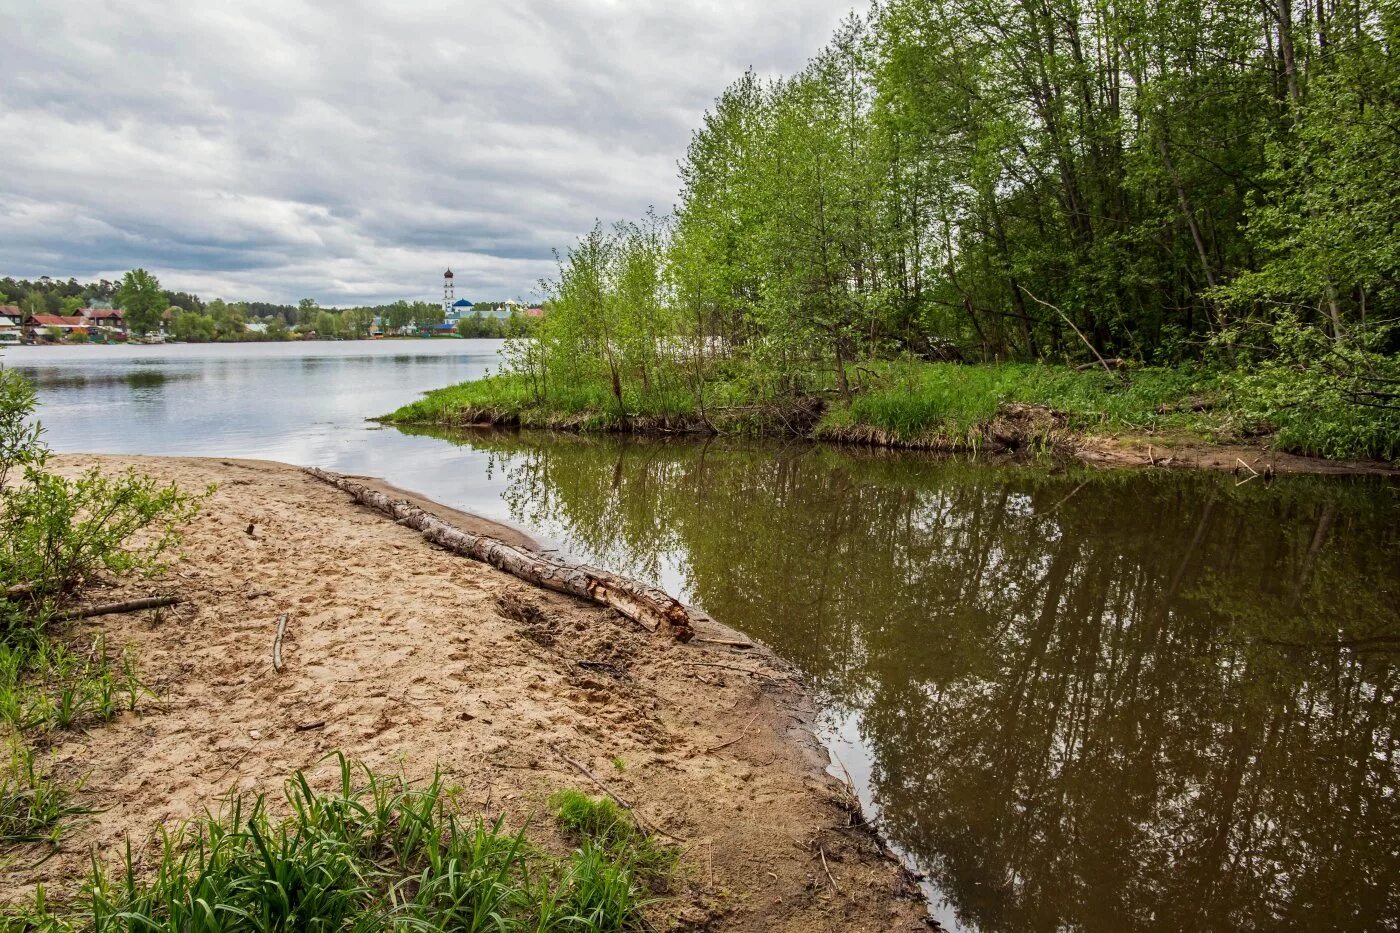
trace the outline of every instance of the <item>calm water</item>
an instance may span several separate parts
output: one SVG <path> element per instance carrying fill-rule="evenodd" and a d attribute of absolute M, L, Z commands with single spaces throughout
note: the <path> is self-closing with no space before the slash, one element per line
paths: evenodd
<path fill-rule="evenodd" d="M 56 448 L 260 456 L 366 472 L 521 526 L 571 552 L 666 584 L 725 621 L 764 640 L 803 669 L 824 700 L 827 738 L 890 837 L 926 874 L 933 912 L 947 927 L 992 931 L 1043 930 L 1385 929 L 1400 926 L 1400 801 L 1396 801 L 1400 679 L 1400 497 L 1394 484 L 1297 478 L 1238 486 L 1232 476 L 1005 468 L 911 455 L 870 454 L 804 445 L 628 441 L 486 432 L 449 436 L 376 429 L 360 423 L 425 389 L 494 367 L 494 344 L 444 343 L 6 352 L 39 382 L 51 442 Z"/>

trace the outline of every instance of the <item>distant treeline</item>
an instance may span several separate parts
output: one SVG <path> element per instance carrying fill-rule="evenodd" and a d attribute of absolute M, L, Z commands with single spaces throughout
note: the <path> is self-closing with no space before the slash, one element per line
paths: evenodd
<path fill-rule="evenodd" d="M 162 289 L 154 276 L 144 270 L 134 270 L 119 281 L 78 282 L 75 278 L 26 280 L 7 277 L 0 280 L 0 304 L 17 306 L 25 317 L 37 314 L 71 315 L 98 302 L 128 309 L 128 323 L 137 334 L 158 329 L 161 319 L 174 339 L 193 342 L 291 339 L 297 336 L 350 339 L 369 337 L 377 319 L 383 331 L 396 333 L 406 328 L 430 328 L 445 322 L 445 310 L 439 303 L 401 300 L 384 305 L 325 309 L 308 297 L 293 305 L 254 301 L 204 300 L 193 294 Z M 507 337 L 524 335 L 530 327 L 526 318 L 499 319 L 476 314 L 460 320 L 454 330 L 463 337 Z M 498 305 L 482 304 L 481 308 L 494 308 Z M 134 318 L 130 309 L 139 309 Z"/>

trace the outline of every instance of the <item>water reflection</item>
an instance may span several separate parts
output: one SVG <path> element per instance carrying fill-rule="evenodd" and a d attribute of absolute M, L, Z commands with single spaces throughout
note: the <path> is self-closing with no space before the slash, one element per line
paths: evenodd
<path fill-rule="evenodd" d="M 928 872 L 940 918 L 975 929 L 1375 929 L 1400 923 L 1400 807 L 1396 802 L 1397 650 L 1400 645 L 1400 518 L 1395 487 L 1373 482 L 1297 479 L 1236 487 L 1232 477 L 1158 473 L 1117 474 L 1006 469 L 919 457 L 864 455 L 823 448 L 681 443 L 473 434 L 453 438 L 493 457 L 515 519 L 579 553 L 682 588 L 712 614 L 761 638 L 804 669 L 828 699 L 834 725 L 850 724 L 867 759 L 858 764 L 889 835 Z"/>

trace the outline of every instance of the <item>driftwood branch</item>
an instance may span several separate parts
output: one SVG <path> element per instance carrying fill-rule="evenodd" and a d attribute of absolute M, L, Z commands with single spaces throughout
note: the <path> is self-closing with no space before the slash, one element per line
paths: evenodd
<path fill-rule="evenodd" d="M 282 657 L 282 645 L 285 632 L 289 617 L 289 613 L 283 613 L 278 617 L 275 637 L 273 645 L 273 666 L 275 671 L 280 672 L 283 666 Z"/>
<path fill-rule="evenodd" d="M 357 501 L 421 533 L 428 541 L 460 555 L 481 561 L 536 585 L 589 600 L 612 608 L 654 632 L 664 632 L 683 643 L 693 638 L 695 623 L 705 617 L 661 590 L 611 572 L 520 547 L 511 546 L 495 538 L 466 532 L 432 515 L 405 500 L 395 499 L 331 471 L 307 466 L 305 472 L 351 495 Z"/>
<path fill-rule="evenodd" d="M 73 609 L 58 614 L 57 619 L 64 621 L 103 615 L 133 612 L 147 609 L 160 608 L 177 604 L 181 600 L 175 596 L 155 596 Z"/>

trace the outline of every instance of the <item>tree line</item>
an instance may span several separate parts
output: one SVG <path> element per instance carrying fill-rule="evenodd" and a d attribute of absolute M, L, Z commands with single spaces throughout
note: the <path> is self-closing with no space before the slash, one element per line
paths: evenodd
<path fill-rule="evenodd" d="M 308 297 L 294 305 L 252 301 L 203 300 L 196 294 L 163 289 L 155 275 L 144 269 L 134 269 L 116 281 L 104 279 L 89 283 L 45 277 L 35 280 L 0 278 L 0 304 L 15 305 L 25 319 L 40 314 L 72 316 L 95 302 L 122 308 L 128 329 L 137 334 L 157 333 L 163 325 L 174 339 L 189 342 L 280 340 L 309 336 L 336 339 L 361 339 L 369 337 L 376 321 L 388 332 L 439 325 L 445 321 L 445 310 L 439 303 L 401 300 L 382 305 L 327 309 Z M 525 318 L 496 319 L 479 313 L 459 320 L 454 329 L 458 336 L 496 338 L 522 336 L 529 330 Z M 261 325 L 251 331 L 248 324 Z"/>
<path fill-rule="evenodd" d="M 1273 378 L 1269 391 L 1312 369 L 1330 377 L 1328 403 L 1399 407 L 1400 282 L 1400 7 L 1380 0 L 1127 0 L 883 0 L 863 18 L 853 16 L 799 73 L 770 81 L 749 71 L 723 91 L 693 136 L 680 166 L 681 194 L 673 214 L 591 231 L 562 255 L 544 342 L 522 362 L 540 384 L 564 385 L 586 376 L 643 394 L 668 381 L 697 396 L 737 367 L 775 393 L 827 381 L 845 395 L 859 361 L 902 356 L 950 360 L 1130 361 L 1163 366 L 1202 361 Z"/>

